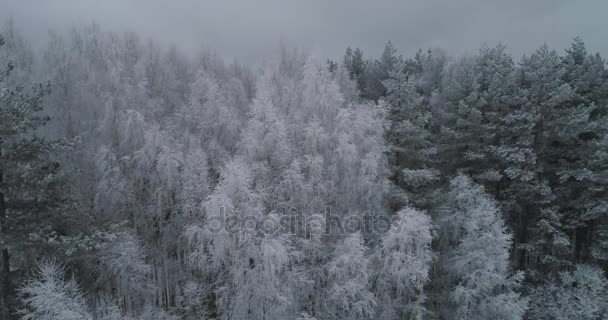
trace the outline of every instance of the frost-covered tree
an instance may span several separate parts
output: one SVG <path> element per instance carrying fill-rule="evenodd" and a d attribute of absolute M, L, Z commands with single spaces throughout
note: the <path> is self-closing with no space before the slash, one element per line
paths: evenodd
<path fill-rule="evenodd" d="M 47 320 L 55 320 L 59 319 L 74 320 L 78 319 L 87 320 L 92 320 L 93 318 L 89 312 L 87 304 L 83 293 L 74 277 L 65 279 L 65 270 L 63 266 L 54 261 L 43 262 L 38 264 L 35 277 L 24 283 L 23 287 L 19 288 L 18 292 L 22 299 L 23 307 L 19 312 L 22 318 L 26 320 L 34 319 Z"/>
<path fill-rule="evenodd" d="M 565 210 L 571 229 L 574 249 L 572 253 L 575 261 L 586 263 L 595 259 L 605 262 L 608 258 L 608 243 L 605 235 L 608 227 L 604 219 L 608 204 L 605 200 L 608 190 L 608 182 L 606 178 L 608 154 L 599 150 L 605 150 L 608 142 L 608 111 L 606 103 L 608 96 L 608 72 L 605 67 L 605 60 L 598 54 L 589 54 L 580 38 L 576 38 L 562 59 L 564 71 L 562 78 L 573 90 L 573 96 L 562 121 L 573 125 L 568 128 L 567 143 L 568 154 L 561 154 L 567 159 L 561 160 L 563 170 L 560 174 L 559 198 L 568 199 Z"/>
<path fill-rule="evenodd" d="M 215 78 L 209 70 L 201 69 L 196 73 L 194 80 L 190 86 L 190 98 L 177 114 L 176 126 L 185 127 L 187 136 L 196 135 L 200 138 L 200 142 L 207 152 L 212 164 L 219 167 L 236 149 L 239 136 L 241 123 L 238 116 L 240 111 L 235 106 L 230 104 L 228 98 L 231 94 L 226 94 L 218 82 L 220 79 Z"/>
<path fill-rule="evenodd" d="M 338 243 L 332 258 L 327 267 L 329 286 L 327 295 L 326 306 L 326 313 L 323 318 L 332 319 L 369 319 L 373 318 L 376 305 L 376 300 L 373 294 L 370 290 L 369 275 L 369 263 L 366 254 L 366 247 L 360 233 L 354 233 Z"/>
<path fill-rule="evenodd" d="M 444 244 L 447 248 L 440 252 L 441 267 L 446 273 L 446 281 L 448 285 L 444 288 L 447 306 L 440 306 L 447 317 L 457 319 L 522 319 L 527 307 L 527 300 L 521 296 L 519 291 L 523 274 L 519 273 L 511 274 L 509 266 L 509 254 L 512 238 L 511 234 L 507 231 L 496 203 L 484 192 L 483 188 L 473 183 L 468 177 L 461 175 L 451 180 L 446 207 L 439 219 Z"/>
<path fill-rule="evenodd" d="M 432 114 L 429 105 L 419 91 L 416 83 L 419 76 L 403 71 L 405 68 L 403 64 L 399 64 L 396 69 L 402 69 L 398 71 L 392 71 L 389 79 L 384 82 L 387 92 L 387 100 L 390 104 L 388 116 L 390 123 L 390 127 L 388 131 L 388 140 L 390 144 L 393 166 L 393 180 L 397 186 L 405 191 L 403 199 L 396 198 L 397 205 L 408 201 L 417 205 L 428 206 L 428 201 L 425 197 L 429 196 L 431 189 L 438 178 L 439 172 L 433 168 L 434 157 L 437 153 L 437 149 L 432 140 L 431 123 Z"/>
<path fill-rule="evenodd" d="M 608 282 L 603 272 L 600 268 L 589 265 L 577 265 L 575 269 L 571 272 L 561 272 L 555 281 L 547 281 L 547 283 L 534 289 L 531 294 L 530 309 L 528 313 L 528 318 L 545 320 L 551 319 L 560 320 L 570 319 L 585 320 L 600 319 L 604 317 L 608 314 L 608 303 L 605 298 L 608 293 Z"/>
<path fill-rule="evenodd" d="M 3 42 L 0 52 L 0 64 L 3 69 L 10 65 L 12 66 L 11 77 L 3 80 L 10 87 L 22 86 L 26 83 L 34 81 L 35 54 L 27 40 L 16 26 L 15 21 L 11 18 L 2 22 L 1 31 Z"/>
<path fill-rule="evenodd" d="M 288 314 L 289 307 L 292 302 L 292 293 L 289 285 L 290 281 L 287 277 L 287 267 L 290 261 L 290 247 L 288 239 L 280 237 L 261 239 L 252 238 L 240 246 L 243 251 L 233 267 L 232 274 L 232 282 L 233 288 L 228 289 L 231 295 L 228 316 L 232 319 L 284 319 Z"/>
<path fill-rule="evenodd" d="M 348 72 L 351 80 L 356 81 L 359 92 L 362 93 L 366 91 L 364 74 L 366 66 L 364 60 L 362 51 L 357 47 L 353 52 L 352 48 L 348 47 L 346 51 L 345 55 L 343 59 L 343 65 Z"/>
<path fill-rule="evenodd" d="M 178 197 L 178 201 L 182 207 L 182 211 L 184 215 L 190 215 L 194 217 L 198 216 L 202 208 L 202 204 L 205 199 L 210 193 L 209 172 L 208 160 L 206 154 L 198 147 L 193 146 L 185 155 L 181 174 L 182 178 L 182 182 Z"/>
<path fill-rule="evenodd" d="M 286 268 L 291 258 L 291 251 L 289 239 L 281 236 L 273 237 L 265 237 L 264 230 L 260 229 L 265 217 L 269 221 L 278 221 L 278 217 L 265 213 L 259 197 L 252 189 L 253 176 L 245 161 L 241 159 L 236 159 L 227 163 L 222 170 L 219 185 L 204 204 L 207 226 L 193 226 L 188 229 L 187 235 L 194 247 L 190 255 L 193 264 L 203 272 L 214 276 L 217 280 L 206 285 L 207 294 L 216 294 L 220 317 L 228 319 L 246 319 L 250 318 L 271 319 L 282 319 L 287 309 L 291 302 L 291 292 Z"/>
<path fill-rule="evenodd" d="M 341 93 L 338 85 L 329 72 L 324 68 L 315 54 L 310 54 L 302 68 L 303 77 L 301 85 L 302 95 L 303 120 L 310 120 L 314 115 L 325 126 L 331 126 L 329 122 L 335 118 L 340 108 L 343 104 L 345 100 Z"/>
<path fill-rule="evenodd" d="M 410 207 L 406 207 L 397 212 L 396 221 L 382 238 L 382 242 L 378 253 L 379 267 L 377 278 L 376 291 L 378 298 L 378 315 L 380 319 L 422 319 L 428 314 L 425 305 L 426 298 L 425 285 L 429 279 L 431 264 L 434 258 L 431 248 L 435 228 L 429 216 L 425 213 Z"/>
<path fill-rule="evenodd" d="M 280 113 L 274 107 L 267 81 L 261 80 L 257 90 L 256 95 L 250 108 L 250 117 L 243 132 L 240 144 L 242 149 L 249 159 L 260 162 L 264 165 L 268 166 L 270 170 L 285 166 L 290 159 L 291 153 L 287 139 L 287 133 L 284 122 L 280 117 Z"/>
<path fill-rule="evenodd" d="M 440 130 L 436 138 L 441 159 L 443 169 L 447 171 L 461 170 L 477 180 L 488 184 L 488 187 L 501 179 L 501 173 L 497 170 L 496 161 L 492 151 L 502 137 L 499 132 L 499 122 L 508 110 L 509 102 L 505 97 L 509 82 L 508 81 L 513 72 L 514 63 L 509 55 L 505 51 L 505 47 L 500 45 L 494 48 L 483 47 L 476 56 L 463 58 L 450 66 L 444 78 L 443 89 L 440 96 L 441 102 L 437 114 L 440 119 L 438 123 Z"/>
<path fill-rule="evenodd" d="M 149 279 L 153 268 L 147 263 L 141 242 L 128 230 L 112 235 L 107 245 L 102 251 L 99 256 L 100 265 L 99 266 L 100 281 L 107 285 L 111 286 L 114 297 L 121 308 L 127 314 L 134 315 L 142 311 L 146 302 L 150 302 L 152 295 L 152 285 Z"/>
<path fill-rule="evenodd" d="M 532 105 L 532 111 L 537 118 L 532 130 L 533 138 L 532 149 L 536 158 L 535 169 L 538 173 L 535 184 L 535 196 L 531 204 L 526 207 L 525 218 L 534 221 L 528 246 L 528 259 L 533 268 L 538 265 L 543 270 L 559 271 L 570 263 L 569 259 L 572 243 L 567 233 L 568 226 L 562 225 L 566 212 L 560 207 L 558 197 L 559 181 L 565 179 L 585 179 L 585 171 L 571 170 L 567 163 L 577 157 L 571 152 L 576 150 L 574 145 L 576 137 L 591 109 L 585 105 L 575 110 L 568 107 L 573 95 L 572 88 L 562 80 L 564 70 L 560 64 L 560 59 L 557 53 L 544 45 L 532 55 L 523 59 L 521 67 L 522 71 L 522 87 L 526 89 L 528 102 Z"/>
<path fill-rule="evenodd" d="M 45 250 L 49 250 L 53 247 L 49 240 L 57 237 L 57 229 L 68 223 L 71 212 L 64 202 L 69 196 L 69 188 L 62 177 L 62 168 L 57 155 L 60 148 L 67 145 L 44 137 L 37 131 L 51 119 L 43 113 L 43 98 L 49 94 L 50 85 L 35 84 L 26 89 L 25 84 L 11 85 L 6 81 L 10 78 L 15 66 L 9 63 L 0 69 L 0 146 L 0 243 L 2 255 L 2 311 L 5 315 L 13 311 L 14 270 L 23 267 L 27 268 L 28 260 Z M 0 38 L 0 44 L 5 42 Z"/>
<path fill-rule="evenodd" d="M 364 98 L 377 101 L 386 95 L 386 89 L 383 82 L 389 78 L 389 72 L 393 70 L 397 64 L 398 64 L 402 61 L 402 57 L 397 55 L 397 51 L 393 44 L 389 41 L 385 46 L 383 51 L 379 59 L 367 62 L 363 73 L 364 79 L 365 87 L 360 89 L 362 92 Z"/>
<path fill-rule="evenodd" d="M 351 78 L 348 69 L 343 65 L 338 65 L 336 71 L 332 73 L 334 78 L 338 84 L 341 91 L 344 97 L 347 102 L 355 102 L 360 99 L 360 92 L 357 86 L 357 82 Z"/>
<path fill-rule="evenodd" d="M 481 318 L 520 319 L 526 307 L 522 293 L 531 293 L 530 318 L 600 318 L 605 312 L 601 299 L 604 277 L 598 269 L 579 264 L 605 266 L 608 260 L 607 179 L 608 152 L 608 76 L 602 56 L 590 53 L 579 38 L 562 55 L 544 46 L 515 63 L 505 46 L 483 47 L 472 55 L 452 58 L 440 49 L 426 50 L 403 60 L 390 42 L 378 59 L 364 58 L 362 51 L 348 49 L 342 64 L 283 45 L 260 65 L 225 64 L 221 56 L 205 50 L 190 56 L 175 48 L 142 41 L 136 33 L 108 33 L 95 24 L 74 27 L 64 33 L 51 32 L 47 47 L 37 55 L 11 22 L 2 30 L 6 40 L 0 51 L 0 200 L 2 268 L 2 319 L 20 303 L 36 319 L 36 303 L 53 300 L 15 294 L 15 286 L 50 283 L 73 292 L 62 295 L 78 302 L 69 306 L 84 319 L 190 319 Z M 60 275 L 22 282 L 34 262 L 51 255 L 78 276 L 80 290 Z M 390 218 L 393 210 L 395 221 L 389 233 L 381 234 L 365 228 L 366 218 Z M 79 141 L 63 153 L 53 138 Z M 449 179 L 460 172 L 469 176 L 455 178 L 449 191 L 444 192 Z M 30 84 L 50 80 L 53 88 Z"/>

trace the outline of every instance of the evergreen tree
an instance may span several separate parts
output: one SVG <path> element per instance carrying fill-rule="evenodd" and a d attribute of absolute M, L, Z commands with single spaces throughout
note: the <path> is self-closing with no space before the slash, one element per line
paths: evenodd
<path fill-rule="evenodd" d="M 36 277 L 26 282 L 23 287 L 19 288 L 19 293 L 23 298 L 24 307 L 20 312 L 22 319 L 31 320 L 29 319 L 52 320 L 60 319 L 73 320 L 81 319 L 90 320 L 94 318 L 90 315 L 83 293 L 74 277 L 64 281 L 65 273 L 64 268 L 56 262 L 51 261 L 39 264 Z"/>
<path fill-rule="evenodd" d="M 399 71 L 391 72 L 391 78 L 385 81 L 384 85 L 387 89 L 387 100 L 390 104 L 390 110 L 388 116 L 390 127 L 388 131 L 388 140 L 391 149 L 393 165 L 393 180 L 398 187 L 406 191 L 405 198 L 396 203 L 410 201 L 417 206 L 428 207 L 432 198 L 431 191 L 438 177 L 439 172 L 433 168 L 434 160 L 437 150 L 432 140 L 431 125 L 431 119 L 432 115 L 431 108 L 424 98 L 418 91 L 416 84 L 418 79 L 416 75 Z M 403 66 L 396 69 L 404 70 Z"/>
<path fill-rule="evenodd" d="M 531 222 L 530 232 L 531 238 L 528 244 L 528 262 L 532 268 L 541 272 L 553 271 L 557 272 L 571 263 L 572 242 L 568 234 L 571 224 L 563 224 L 570 210 L 561 204 L 561 200 L 569 199 L 560 192 L 563 187 L 563 183 L 570 179 L 579 181 L 585 178 L 586 171 L 571 167 L 578 157 L 576 153 L 577 145 L 577 136 L 584 131 L 587 125 L 585 121 L 589 116 L 592 106 L 582 106 L 570 107 L 573 96 L 573 89 L 562 80 L 565 71 L 556 52 L 549 50 L 548 46 L 543 46 L 532 55 L 524 58 L 521 64 L 521 86 L 527 91 L 527 99 L 531 106 L 536 119 L 533 129 L 533 151 L 536 158 L 535 171 L 537 171 L 535 201 L 527 206 L 525 215 Z"/>
<path fill-rule="evenodd" d="M 343 64 L 350 75 L 350 79 L 356 81 L 359 92 L 362 93 L 366 91 L 366 85 L 364 75 L 366 65 L 364 60 L 362 51 L 358 48 L 353 51 L 350 47 L 348 47 L 343 60 Z"/>
<path fill-rule="evenodd" d="M 402 56 L 397 56 L 397 50 L 390 41 L 386 45 L 379 59 L 377 60 L 367 62 L 364 72 L 365 82 L 365 87 L 362 91 L 363 97 L 377 102 L 380 98 L 386 96 L 386 89 L 384 86 L 383 82 L 389 78 L 389 72 L 393 70 L 402 60 Z"/>
<path fill-rule="evenodd" d="M 608 289 L 608 282 L 601 269 L 590 265 L 577 265 L 575 269 L 571 272 L 561 272 L 556 280 L 547 283 L 533 290 L 531 294 L 531 302 L 528 317 L 541 320 L 550 319 L 562 320 L 569 319 L 590 320 L 603 318 L 608 312 L 608 304 L 605 299 Z"/>
<path fill-rule="evenodd" d="M 11 75 L 14 65 L 10 63 L 2 69 L 0 79 L 0 150 L 0 210 L 2 265 L 2 311 L 6 317 L 14 312 L 14 289 L 20 278 L 17 272 L 27 270 L 28 261 L 41 252 L 52 247 L 52 243 L 69 212 L 65 201 L 69 196 L 63 184 L 62 169 L 55 152 L 63 144 L 45 139 L 37 131 L 49 121 L 49 117 L 43 115 L 43 99 L 50 92 L 50 85 L 34 84 L 30 90 L 22 86 L 8 86 L 7 80 Z"/>
<path fill-rule="evenodd" d="M 607 222 L 606 215 L 608 204 L 605 200 L 608 190 L 607 170 L 608 154 L 599 150 L 605 150 L 608 142 L 608 110 L 606 106 L 608 99 L 608 73 L 605 68 L 605 61 L 601 56 L 588 54 L 584 44 L 580 38 L 576 38 L 562 59 L 565 70 L 562 79 L 572 87 L 574 92 L 572 98 L 568 118 L 563 120 L 574 124 L 568 148 L 571 153 L 568 161 L 562 161 L 565 171 L 560 176 L 560 196 L 568 200 L 569 211 L 568 220 L 574 229 L 571 236 L 574 242 L 573 260 L 580 262 L 587 262 L 594 258 L 604 262 L 608 261 L 608 243 L 606 239 Z"/>

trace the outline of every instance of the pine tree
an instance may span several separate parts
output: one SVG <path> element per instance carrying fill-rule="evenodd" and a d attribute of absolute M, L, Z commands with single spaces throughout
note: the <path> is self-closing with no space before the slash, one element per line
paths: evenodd
<path fill-rule="evenodd" d="M 83 293 L 74 277 L 67 280 L 64 279 L 65 269 L 59 264 L 53 261 L 49 261 L 38 264 L 36 277 L 28 280 L 18 291 L 22 299 L 24 307 L 20 312 L 22 319 L 28 320 L 32 319 L 49 320 L 63 319 L 70 320 L 92 320 L 93 318 L 89 312 Z"/>
<path fill-rule="evenodd" d="M 69 213 L 65 201 L 68 197 L 63 191 L 62 169 L 55 152 L 64 144 L 46 139 L 38 134 L 38 130 L 48 122 L 49 118 L 43 115 L 43 99 L 50 92 L 50 85 L 34 84 L 30 90 L 22 86 L 10 87 L 6 81 L 11 75 L 14 65 L 10 63 L 2 69 L 0 79 L 0 116 L 3 120 L 0 124 L 0 156 L 2 160 L 0 166 L 0 211 L 3 295 L 2 311 L 5 315 L 12 312 L 14 307 L 12 294 L 16 280 L 14 272 L 23 267 L 22 263 L 26 263 L 34 255 L 48 245 L 48 240 L 57 237 L 57 227 L 66 222 L 63 218 Z M 20 259 L 13 259 L 11 264 L 11 257 L 16 257 L 15 252 L 19 252 Z M 64 214 L 60 214 L 59 208 L 64 208 Z"/>
<path fill-rule="evenodd" d="M 562 59 L 565 71 L 562 78 L 574 90 L 569 113 L 564 121 L 574 124 L 571 129 L 568 161 L 562 161 L 564 170 L 560 175 L 560 197 L 567 199 L 570 213 L 568 219 L 571 225 L 574 245 L 573 260 L 580 262 L 587 262 L 593 259 L 608 261 L 608 246 L 604 235 L 608 229 L 608 222 L 606 215 L 608 204 L 605 200 L 608 190 L 607 170 L 608 156 L 604 151 L 608 143 L 608 110 L 606 106 L 608 99 L 608 73 L 605 68 L 605 61 L 601 56 L 588 54 L 584 44 L 580 38 L 575 38 L 570 49 L 566 49 L 566 54 Z"/>
<path fill-rule="evenodd" d="M 440 152 L 443 159 L 451 159 L 442 166 L 448 172 L 459 170 L 468 174 L 475 179 L 489 186 L 502 178 L 491 150 L 500 143 L 499 122 L 507 111 L 509 101 L 505 99 L 509 92 L 508 80 L 514 69 L 512 58 L 505 52 L 505 47 L 500 45 L 495 48 L 482 48 L 474 58 L 464 58 L 452 66 L 447 74 L 445 87 L 440 95 L 443 101 L 439 115 L 443 119 L 439 122 L 441 127 L 438 138 Z"/>
<path fill-rule="evenodd" d="M 589 265 L 577 265 L 575 269 L 571 272 L 561 272 L 558 278 L 534 289 L 530 294 L 531 298 L 530 309 L 527 316 L 534 319 L 547 320 L 551 319 L 560 320 L 572 319 L 583 320 L 590 320 L 604 318 L 608 312 L 608 303 L 605 298 L 608 293 L 608 281 L 600 268 Z"/>
<path fill-rule="evenodd" d="M 343 60 L 343 64 L 350 75 L 350 79 L 356 81 L 358 89 L 361 95 L 366 91 L 366 85 L 364 75 L 366 65 L 364 60 L 362 51 L 358 48 L 353 51 L 350 47 L 348 47 Z"/>
<path fill-rule="evenodd" d="M 577 160 L 577 137 L 584 129 L 592 107 L 580 105 L 572 108 L 573 89 L 562 79 L 565 71 L 556 52 L 551 50 L 545 45 L 529 57 L 525 57 L 521 63 L 521 86 L 527 91 L 526 95 L 536 119 L 533 129 L 533 151 L 537 160 L 534 169 L 537 173 L 535 180 L 534 200 L 525 209 L 526 220 L 531 221 L 529 242 L 526 246 L 528 250 L 528 262 L 533 270 L 538 271 L 542 274 L 530 273 L 532 277 L 539 276 L 548 271 L 557 272 L 571 264 L 571 256 L 573 247 L 568 232 L 575 225 L 568 223 L 564 224 L 566 216 L 573 214 L 561 201 L 567 199 L 561 190 L 565 186 L 561 184 L 569 179 L 576 180 L 585 179 L 585 171 L 569 166 Z"/>
<path fill-rule="evenodd" d="M 391 149 L 393 165 L 393 182 L 401 189 L 406 191 L 405 198 L 397 202 L 410 202 L 417 206 L 428 207 L 431 196 L 431 190 L 438 177 L 439 172 L 433 168 L 433 159 L 437 152 L 432 140 L 431 121 L 432 114 L 429 105 L 418 91 L 416 83 L 418 79 L 417 75 L 406 73 L 402 71 L 393 71 L 391 76 L 384 84 L 387 90 L 387 100 L 390 104 L 390 110 L 387 116 L 391 126 L 388 131 L 388 140 Z M 402 64 L 397 69 L 406 69 Z"/>
<path fill-rule="evenodd" d="M 386 89 L 384 86 L 383 82 L 389 78 L 389 72 L 393 70 L 402 60 L 402 57 L 397 55 L 397 50 L 390 41 L 386 45 L 380 57 L 380 59 L 372 61 L 368 61 L 363 75 L 365 79 L 365 87 L 362 92 L 362 96 L 366 99 L 372 100 L 377 102 L 380 98 L 386 96 Z"/>

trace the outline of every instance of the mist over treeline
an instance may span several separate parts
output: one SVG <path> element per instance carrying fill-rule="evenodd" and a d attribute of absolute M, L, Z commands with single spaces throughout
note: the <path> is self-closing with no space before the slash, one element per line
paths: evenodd
<path fill-rule="evenodd" d="M 189 55 L 130 33 L 107 32 L 98 24 L 79 25 L 64 33 L 50 32 L 45 45 L 31 46 L 11 21 L 0 30 L 0 179 L 1 319 L 480 319 L 606 319 L 608 312 L 608 74 L 604 57 L 588 51 L 582 39 L 576 38 L 567 50 L 558 52 L 543 44 L 516 61 L 503 45 L 471 48 L 472 55 L 454 56 L 441 49 L 423 49 L 413 56 L 402 56 L 389 41 L 378 58 L 356 49 L 346 47 L 343 59 L 332 59 L 281 44 L 258 64 L 227 62 L 212 50 Z"/>

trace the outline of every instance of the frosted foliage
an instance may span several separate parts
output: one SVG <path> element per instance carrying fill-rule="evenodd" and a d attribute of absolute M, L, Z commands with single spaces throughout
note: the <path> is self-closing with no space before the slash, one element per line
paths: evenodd
<path fill-rule="evenodd" d="M 88 320 L 94 319 L 89 313 L 87 309 L 87 305 L 83 294 L 75 278 L 64 279 L 65 275 L 65 270 L 61 265 L 53 261 L 40 263 L 37 267 L 36 276 L 28 281 L 25 286 L 19 289 L 19 293 L 23 298 L 24 307 L 20 312 L 23 319 L 50 320 L 56 320 L 60 319 L 71 320 L 81 319 Z"/>
<path fill-rule="evenodd" d="M 112 33 L 93 23 L 50 34 L 46 46 L 28 42 L 11 21 L 0 29 L 0 265 L 0 319 L 184 319 L 277 319 L 469 319 L 606 319 L 606 267 L 608 259 L 608 151 L 608 71 L 603 57 L 589 52 L 580 38 L 562 53 L 543 46 L 515 61 L 506 45 L 486 46 L 458 58 L 434 48 L 403 57 L 390 41 L 377 58 L 353 47 L 339 61 L 281 45 L 255 63 L 227 62 L 211 49 L 188 54 L 130 32 Z"/>
<path fill-rule="evenodd" d="M 330 285 L 328 296 L 327 307 L 329 311 L 328 317 L 342 319 L 369 319 L 373 318 L 376 302 L 374 295 L 369 290 L 369 272 L 368 259 L 365 255 L 366 248 L 360 233 L 354 233 L 342 241 L 336 246 L 333 259 L 327 266 L 328 278 Z"/>
<path fill-rule="evenodd" d="M 586 320 L 599 319 L 608 314 L 608 303 L 606 299 L 608 292 L 608 281 L 602 270 L 594 266 L 588 265 L 577 265 L 575 270 L 571 272 L 562 272 L 555 281 L 549 282 L 534 290 L 531 295 L 530 316 L 536 319 L 546 320 L 550 319 L 563 320 L 567 319 L 582 320 Z"/>
<path fill-rule="evenodd" d="M 310 55 L 306 61 L 303 70 L 304 77 L 303 82 L 303 105 L 304 111 L 309 115 L 315 114 L 324 120 L 335 115 L 344 101 L 343 97 L 336 82 L 332 80 L 328 70 L 320 63 L 314 55 Z"/>
<path fill-rule="evenodd" d="M 139 240 L 130 231 L 124 231 L 111 236 L 111 241 L 105 249 L 100 255 L 100 265 L 101 277 L 116 288 L 116 293 L 121 302 L 121 306 L 127 313 L 131 314 L 141 308 L 151 293 L 150 283 L 148 280 L 152 270 L 152 266 L 147 263 L 144 250 Z"/>
<path fill-rule="evenodd" d="M 94 315 L 94 319 L 99 320 L 130 320 L 134 318 L 126 316 L 122 314 L 120 308 L 116 302 L 106 297 L 101 297 L 97 303 L 95 309 L 93 313 Z"/>
<path fill-rule="evenodd" d="M 287 140 L 287 135 L 285 126 L 277 111 L 273 105 L 270 95 L 269 89 L 265 87 L 265 83 L 261 83 L 261 87 L 258 90 L 251 107 L 250 118 L 245 129 L 244 129 L 241 143 L 245 152 L 249 158 L 255 161 L 268 161 L 270 165 L 277 166 L 284 165 L 290 154 L 289 146 Z"/>
<path fill-rule="evenodd" d="M 527 301 L 517 292 L 523 275 L 519 273 L 510 275 L 508 261 L 511 242 L 511 235 L 507 232 L 496 204 L 484 191 L 482 187 L 474 184 L 468 177 L 461 175 L 451 180 L 447 213 L 442 219 L 442 225 L 447 236 L 449 242 L 455 245 L 454 250 L 444 259 L 445 267 L 455 286 L 451 292 L 450 297 L 455 307 L 453 311 L 457 319 L 485 319 L 489 318 L 508 319 L 521 319 L 527 308 Z"/>
<path fill-rule="evenodd" d="M 434 227 L 428 215 L 411 207 L 402 208 L 397 214 L 396 220 L 382 240 L 381 249 L 379 256 L 381 263 L 379 274 L 380 285 L 378 289 L 384 303 L 380 309 L 382 318 L 390 318 L 394 316 L 422 319 L 426 313 L 424 304 L 426 299 L 424 287 L 429 279 L 429 274 L 434 255 L 431 250 L 431 244 L 434 234 Z"/>
<path fill-rule="evenodd" d="M 288 280 L 285 276 L 285 268 L 290 259 L 288 242 L 283 238 L 261 240 L 260 244 L 248 243 L 244 246 L 245 251 L 240 253 L 232 272 L 234 288 L 229 289 L 234 292 L 234 296 L 228 297 L 230 306 L 230 313 L 237 319 L 248 319 L 252 318 L 267 319 L 283 319 L 292 300 L 292 293 L 288 285 Z"/>
<path fill-rule="evenodd" d="M 201 149 L 194 149 L 194 150 L 187 152 L 183 164 L 183 171 L 180 175 L 182 186 L 180 191 L 179 200 L 183 207 L 184 213 L 194 215 L 200 214 L 202 202 L 209 193 L 210 189 L 208 178 L 209 170 L 208 162 L 206 154 Z"/>
<path fill-rule="evenodd" d="M 140 148 L 144 145 L 144 120 L 142 115 L 136 111 L 132 110 L 127 110 L 127 111 L 122 122 L 122 128 L 120 128 L 121 134 L 120 140 L 121 142 L 121 150 L 127 151 L 128 150 L 136 150 Z"/>

